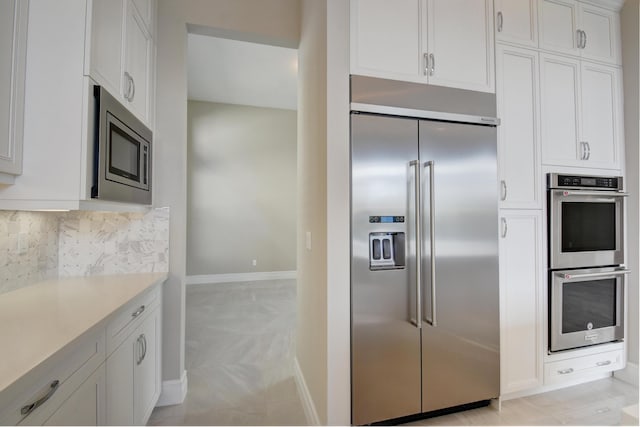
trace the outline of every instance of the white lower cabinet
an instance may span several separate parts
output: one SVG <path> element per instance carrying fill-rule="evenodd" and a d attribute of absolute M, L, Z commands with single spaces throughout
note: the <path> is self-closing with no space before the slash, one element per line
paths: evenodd
<path fill-rule="evenodd" d="M 160 391 L 160 338 L 160 309 L 156 307 L 107 359 L 106 368 L 109 381 L 107 385 L 107 425 L 145 425 L 157 401 Z"/>
<path fill-rule="evenodd" d="M 542 269 L 543 250 L 542 243 L 542 223 L 543 219 L 541 210 L 501 210 L 500 267 L 501 376 L 501 395 L 542 386 L 543 376 L 542 368 L 543 364 L 543 318 L 545 310 L 542 288 L 543 284 Z"/>
<path fill-rule="evenodd" d="M 161 383 L 161 286 L 157 286 L 132 299 L 102 323 L 94 326 L 92 330 L 57 352 L 0 393 L 0 425 L 145 425 L 160 395 Z"/>
<path fill-rule="evenodd" d="M 620 369 L 624 367 L 624 350 L 614 350 L 580 357 L 576 357 L 545 363 L 544 384 L 548 385 L 570 381 L 587 375 L 604 373 Z"/>
<path fill-rule="evenodd" d="M 105 408 L 104 404 L 105 386 L 105 368 L 103 363 L 56 411 L 43 425 L 68 425 L 79 426 L 102 425 L 105 423 Z"/>

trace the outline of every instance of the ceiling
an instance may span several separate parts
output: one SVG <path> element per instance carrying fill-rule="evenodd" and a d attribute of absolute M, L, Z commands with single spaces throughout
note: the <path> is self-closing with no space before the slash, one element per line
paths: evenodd
<path fill-rule="evenodd" d="M 193 34 L 188 34 L 188 99 L 192 100 L 296 110 L 297 106 L 297 50 L 293 49 Z"/>

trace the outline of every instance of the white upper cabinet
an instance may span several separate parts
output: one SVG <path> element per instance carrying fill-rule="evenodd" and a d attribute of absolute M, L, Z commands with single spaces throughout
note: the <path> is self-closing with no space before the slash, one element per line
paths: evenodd
<path fill-rule="evenodd" d="M 492 0 L 400 0 L 391 2 L 387 0 L 351 0 L 351 70 L 352 74 L 439 85 L 488 92 L 494 92 L 492 10 Z"/>
<path fill-rule="evenodd" d="M 502 121 L 498 129 L 498 148 L 501 202 L 500 208 L 533 209 L 542 209 L 540 142 L 540 129 L 538 73 L 538 52 L 526 49 L 499 45 L 497 49 L 496 64 L 497 85 L 496 89 L 498 118 Z"/>
<path fill-rule="evenodd" d="M 126 26 L 125 65 L 123 77 L 123 95 L 132 110 L 149 123 L 151 102 L 149 94 L 152 92 L 149 86 L 151 82 L 153 42 L 142 17 L 134 6 L 131 0 L 127 5 Z"/>
<path fill-rule="evenodd" d="M 495 14 L 496 40 L 499 41 L 518 44 L 528 47 L 538 47 L 538 22 L 537 0 L 495 0 Z"/>
<path fill-rule="evenodd" d="M 622 141 L 622 116 L 620 80 L 619 68 L 578 61 L 574 59 L 542 54 L 541 59 L 541 80 L 543 163 L 551 165 L 587 167 L 610 169 L 620 169 L 620 149 Z"/>
<path fill-rule="evenodd" d="M 619 96 L 622 90 L 619 86 L 621 81 L 620 72 L 618 68 L 599 65 L 584 62 L 581 69 L 582 91 L 582 129 L 581 140 L 586 151 L 586 159 L 588 164 L 593 167 L 612 168 L 620 168 L 619 148 L 623 143 L 622 102 Z"/>
<path fill-rule="evenodd" d="M 153 78 L 152 72 L 153 56 L 153 42 L 150 31 L 155 3 L 150 0 L 91 0 L 91 17 L 87 39 L 86 54 L 88 61 L 85 65 L 85 74 L 91 77 L 99 84 L 107 88 L 111 94 L 117 98 L 144 122 L 150 126 L 151 120 L 151 110 L 150 106 L 152 102 L 150 86 Z"/>
<path fill-rule="evenodd" d="M 539 4 L 540 34 L 540 48 L 566 54 L 575 55 L 579 55 L 578 44 L 577 22 L 578 14 L 578 2 L 571 0 L 540 0 Z"/>
<path fill-rule="evenodd" d="M 91 25 L 89 50 L 87 55 L 89 59 L 87 74 L 93 77 L 96 82 L 106 87 L 110 93 L 116 95 L 120 93 L 121 89 L 123 36 L 123 22 L 124 10 L 122 1 L 106 0 L 92 0 L 91 5 Z"/>
<path fill-rule="evenodd" d="M 22 174 L 23 121 L 24 111 L 24 92 L 27 33 L 28 7 L 29 0 L 0 0 L 0 184 L 13 184 L 15 175 Z"/>
<path fill-rule="evenodd" d="M 351 4 L 351 42 L 352 48 L 351 63 L 352 73 L 403 80 L 422 80 L 420 62 L 420 18 L 421 0 L 398 0 L 391 2 L 387 0 L 353 0 Z"/>
<path fill-rule="evenodd" d="M 617 64 L 621 62 L 620 53 L 620 27 L 618 14 L 610 10 L 572 0 L 539 0 L 540 34 L 540 48 L 559 53 L 577 56 L 587 59 Z"/>
<path fill-rule="evenodd" d="M 587 4 L 581 4 L 579 8 L 580 14 L 580 29 L 583 33 L 581 54 L 582 58 L 617 64 L 621 64 L 621 56 L 620 25 L 618 13 Z"/>

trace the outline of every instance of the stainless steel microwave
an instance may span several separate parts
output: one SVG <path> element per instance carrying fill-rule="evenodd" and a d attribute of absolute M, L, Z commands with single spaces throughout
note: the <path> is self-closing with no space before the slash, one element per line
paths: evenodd
<path fill-rule="evenodd" d="M 104 88 L 96 85 L 93 93 L 95 104 L 93 154 L 93 175 L 91 191 L 91 198 L 109 201 L 150 205 L 152 201 L 152 184 L 151 180 L 152 164 L 152 131 L 148 128 L 129 111 Z"/>

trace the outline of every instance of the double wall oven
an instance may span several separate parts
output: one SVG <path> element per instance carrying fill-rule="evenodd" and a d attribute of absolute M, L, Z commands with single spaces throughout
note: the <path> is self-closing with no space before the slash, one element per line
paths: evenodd
<path fill-rule="evenodd" d="M 624 222 L 626 193 L 624 193 L 622 177 L 598 177 L 563 174 L 548 174 L 549 305 L 549 351 L 554 352 L 624 339 L 624 313 L 625 277 L 629 271 L 624 266 Z"/>

